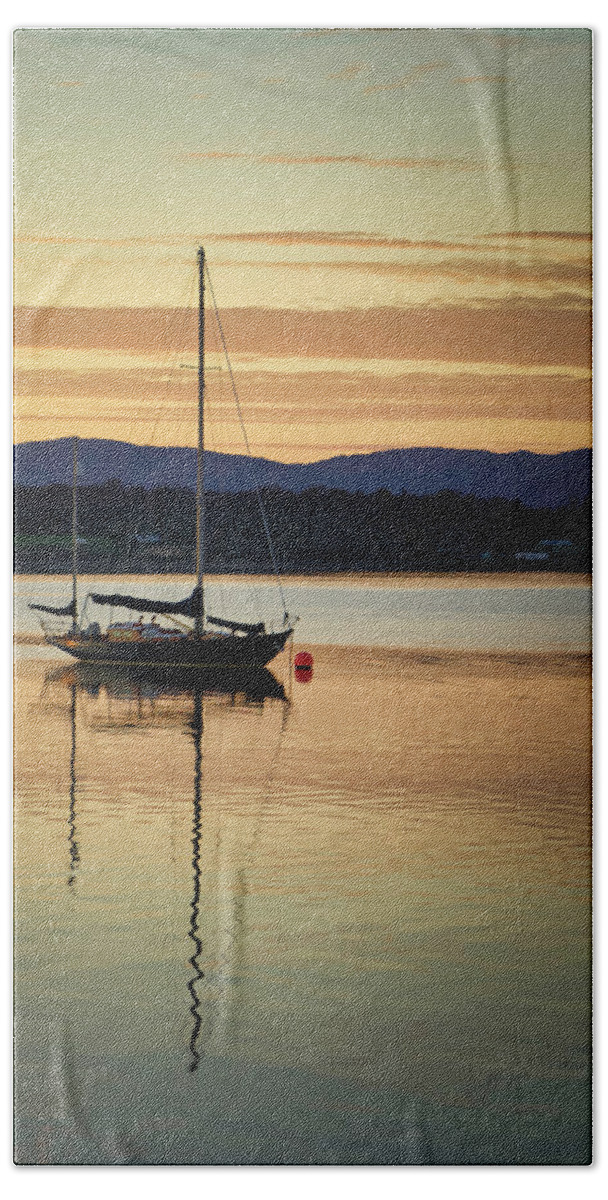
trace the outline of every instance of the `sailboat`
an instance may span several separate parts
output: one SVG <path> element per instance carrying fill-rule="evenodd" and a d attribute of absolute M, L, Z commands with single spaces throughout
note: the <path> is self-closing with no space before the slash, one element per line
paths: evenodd
<path fill-rule="evenodd" d="M 270 662 L 284 647 L 294 630 L 282 594 L 284 611 L 283 628 L 275 632 L 267 630 L 263 622 L 253 624 L 243 621 L 212 616 L 206 612 L 204 586 L 204 498 L 205 338 L 205 276 L 210 279 L 203 246 L 197 252 L 198 278 L 198 415 L 196 513 L 196 584 L 190 595 L 178 601 L 159 600 L 119 593 L 89 592 L 87 599 L 97 605 L 126 609 L 139 615 L 139 620 L 111 623 L 104 632 L 97 621 L 83 627 L 79 622 L 77 588 L 77 439 L 73 440 L 72 537 L 72 598 L 70 604 L 60 608 L 31 603 L 30 608 L 58 617 L 72 619 L 68 631 L 58 633 L 45 628 L 45 638 L 48 643 L 80 660 L 101 664 L 219 668 L 259 668 Z M 262 507 L 262 516 L 279 584 L 269 531 Z M 219 329 L 232 380 L 223 333 L 216 307 Z M 169 617 L 170 625 L 158 625 L 157 616 Z M 192 620 L 193 626 L 184 625 L 180 618 Z M 143 614 L 152 614 L 152 619 L 145 622 Z"/>

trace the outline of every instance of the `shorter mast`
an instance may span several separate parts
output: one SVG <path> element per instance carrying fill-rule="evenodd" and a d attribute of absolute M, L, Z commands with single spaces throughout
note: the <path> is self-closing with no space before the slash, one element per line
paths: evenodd
<path fill-rule="evenodd" d="M 201 245 L 198 250 L 199 303 L 198 312 L 198 429 L 197 452 L 196 527 L 196 571 L 198 600 L 195 621 L 195 634 L 200 637 L 203 633 L 204 619 L 203 569 L 204 563 L 204 389 L 205 385 L 204 370 L 204 346 L 205 324 L 204 304 L 205 272 L 205 256 L 204 249 Z"/>
<path fill-rule="evenodd" d="M 77 628 L 78 622 L 77 597 L 77 488 L 78 462 L 78 437 L 73 437 L 72 442 L 72 554 L 72 608 L 73 626 Z"/>

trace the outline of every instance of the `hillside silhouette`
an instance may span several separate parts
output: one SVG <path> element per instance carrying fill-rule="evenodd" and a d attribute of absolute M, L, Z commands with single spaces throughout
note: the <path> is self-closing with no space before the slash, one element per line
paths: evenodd
<path fill-rule="evenodd" d="M 294 493 L 320 488 L 371 494 L 385 489 L 393 494 L 432 495 L 446 490 L 490 500 L 495 497 L 514 500 L 536 507 L 557 507 L 589 496 L 591 483 L 591 451 L 584 449 L 546 455 L 522 451 L 501 454 L 488 451 L 433 447 L 417 447 L 335 457 L 310 463 L 285 463 L 242 455 L 206 451 L 204 460 L 206 487 L 209 491 L 231 494 L 253 490 L 256 486 Z M 101 439 L 78 439 L 78 480 L 85 485 L 103 484 L 115 480 L 127 487 L 196 489 L 196 451 L 188 447 L 154 447 Z M 20 486 L 44 486 L 54 483 L 72 483 L 72 439 L 23 443 L 15 447 L 15 482 Z"/>

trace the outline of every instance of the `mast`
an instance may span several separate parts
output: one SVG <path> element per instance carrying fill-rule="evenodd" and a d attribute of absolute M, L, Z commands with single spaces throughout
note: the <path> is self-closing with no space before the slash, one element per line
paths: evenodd
<path fill-rule="evenodd" d="M 204 556 L 204 389 L 205 385 L 204 372 L 204 336 L 205 332 L 204 293 L 205 255 L 202 245 L 197 252 L 199 289 L 198 330 L 198 429 L 197 454 L 196 526 L 196 569 L 198 596 L 198 602 L 195 623 L 195 632 L 197 636 L 202 635 L 204 620 L 203 574 Z"/>
<path fill-rule="evenodd" d="M 78 437 L 72 438 L 72 460 L 73 474 L 72 483 L 72 607 L 73 624 L 75 628 L 78 623 L 77 598 L 77 486 L 78 456 Z"/>

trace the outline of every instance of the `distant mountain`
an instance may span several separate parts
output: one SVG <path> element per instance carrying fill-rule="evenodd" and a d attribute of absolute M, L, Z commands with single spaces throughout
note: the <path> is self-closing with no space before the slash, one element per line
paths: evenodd
<path fill-rule="evenodd" d="M 499 498 L 519 501 L 531 507 L 555 507 L 588 497 L 591 485 L 591 452 L 585 449 L 544 456 L 524 451 L 502 454 L 476 450 L 463 450 L 431 447 L 404 449 L 337 457 L 308 464 L 286 464 L 265 459 L 207 451 L 205 455 L 205 481 L 207 490 L 220 493 L 237 493 L 251 490 L 256 486 L 300 493 L 310 488 L 326 488 L 369 494 L 385 489 L 393 494 L 430 495 L 447 490 L 484 499 Z M 84 484 L 100 484 L 116 479 L 126 486 L 196 488 L 196 451 L 190 448 L 141 446 L 123 442 L 98 439 L 82 439 L 79 443 L 79 480 Z M 54 483 L 71 484 L 72 470 L 71 439 L 47 441 L 23 443 L 15 447 L 15 481 L 22 486 L 39 486 Z"/>

